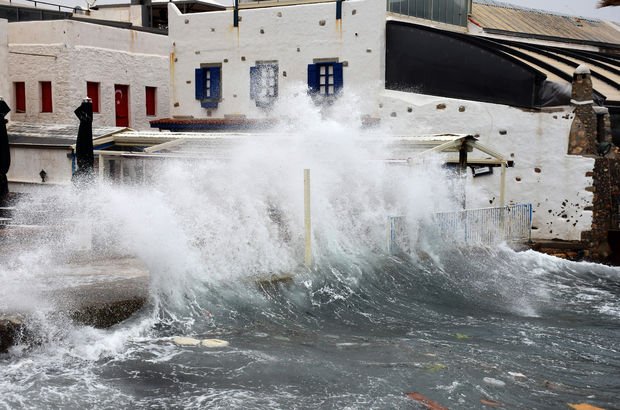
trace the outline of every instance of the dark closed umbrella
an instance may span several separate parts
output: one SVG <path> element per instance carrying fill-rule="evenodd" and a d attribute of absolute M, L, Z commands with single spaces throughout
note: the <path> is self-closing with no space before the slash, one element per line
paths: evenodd
<path fill-rule="evenodd" d="M 79 126 L 76 144 L 76 155 L 77 169 L 73 176 L 74 182 L 77 182 L 91 179 L 93 175 L 94 160 L 92 131 L 93 113 L 92 103 L 90 99 L 85 99 L 79 107 L 74 112 L 80 121 Z"/>
<path fill-rule="evenodd" d="M 8 137 L 6 125 L 7 121 L 4 117 L 10 112 L 10 108 L 4 100 L 0 98 L 0 199 L 4 198 L 8 193 L 8 182 L 6 174 L 8 173 L 11 161 L 10 154 Z"/>

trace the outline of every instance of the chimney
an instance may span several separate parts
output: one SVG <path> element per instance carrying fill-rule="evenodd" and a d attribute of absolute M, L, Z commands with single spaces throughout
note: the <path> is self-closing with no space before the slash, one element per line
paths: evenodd
<path fill-rule="evenodd" d="M 571 104 L 574 108 L 574 118 L 569 135 L 568 154 L 575 155 L 597 155 L 597 118 L 594 110 L 593 91 L 590 69 L 585 65 L 581 65 L 574 71 L 572 85 Z"/>

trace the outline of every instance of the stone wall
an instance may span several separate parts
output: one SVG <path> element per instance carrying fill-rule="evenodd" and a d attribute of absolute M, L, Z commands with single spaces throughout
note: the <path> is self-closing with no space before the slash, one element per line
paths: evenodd
<path fill-rule="evenodd" d="M 574 113 L 575 117 L 569 134 L 568 155 L 596 155 L 597 118 L 593 106 L 593 90 L 590 71 L 586 66 L 581 66 L 574 72 L 572 87 L 572 97 L 571 102 L 575 107 Z"/>
<path fill-rule="evenodd" d="M 608 260 L 612 253 L 618 253 L 620 249 L 615 249 L 610 246 L 609 239 L 609 230 L 618 230 L 618 211 L 620 203 L 620 159 L 612 157 L 600 157 L 595 160 L 595 165 L 593 173 L 593 217 L 591 231 L 582 233 L 582 241 L 587 253 L 587 258 L 598 261 L 604 261 Z"/>

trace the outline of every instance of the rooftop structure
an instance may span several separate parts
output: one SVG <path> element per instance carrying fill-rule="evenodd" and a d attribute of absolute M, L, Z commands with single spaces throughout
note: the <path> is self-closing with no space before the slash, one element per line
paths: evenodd
<path fill-rule="evenodd" d="M 481 28 L 488 34 L 505 35 L 530 39 L 549 40 L 557 42 L 591 45 L 611 48 L 615 50 L 620 50 L 620 31 L 615 24 L 595 19 L 572 16 L 515 6 L 510 4 L 491 0 L 474 0 L 471 14 L 469 21 Z"/>

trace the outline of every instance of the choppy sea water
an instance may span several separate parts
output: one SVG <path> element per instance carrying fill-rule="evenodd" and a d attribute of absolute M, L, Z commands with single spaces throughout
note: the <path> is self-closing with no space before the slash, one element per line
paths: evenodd
<path fill-rule="evenodd" d="M 457 248 L 405 257 L 386 257 L 353 266 L 328 264 L 295 274 L 292 282 L 264 288 L 251 281 L 204 283 L 184 303 L 167 306 L 163 297 L 130 321 L 104 331 L 58 323 L 41 325 L 47 335 L 42 345 L 17 347 L 0 359 L 0 407 L 7 408 L 360 408 L 424 408 L 404 394 L 416 391 L 448 408 L 485 408 L 481 400 L 501 408 L 553 409 L 567 407 L 567 403 L 588 403 L 604 408 L 618 408 L 620 399 L 620 275 L 618 269 L 594 264 L 568 262 L 529 251 L 518 254 L 506 248 L 467 250 Z M 175 346 L 172 336 L 226 339 L 230 346 L 220 348 Z"/>
<path fill-rule="evenodd" d="M 498 195 L 499 174 L 487 176 L 488 184 L 482 187 L 464 179 L 452 180 L 442 167 L 446 158 L 428 158 L 399 167 L 379 160 L 396 158 L 388 146 L 365 145 L 355 101 L 338 100 L 332 108 L 338 121 L 326 119 L 326 113 L 309 101 L 304 90 L 294 101 L 284 101 L 279 110 L 291 124 L 281 138 L 253 135 L 226 153 L 226 160 L 169 161 L 138 182 L 130 179 L 143 164 L 141 158 L 127 174 L 123 186 L 102 183 L 80 192 L 70 188 L 51 190 L 23 208 L 49 211 L 52 217 L 43 223 L 73 228 L 54 230 L 64 235 L 12 242 L 0 259 L 0 295 L 11 295 L 0 302 L 2 308 L 36 307 L 28 323 L 31 338 L 0 357 L 0 409 L 164 408 L 255 409 L 408 409 L 425 408 L 406 394 L 416 392 L 448 408 L 565 409 L 570 404 L 586 403 L 607 409 L 620 408 L 620 269 L 595 264 L 569 262 L 530 251 L 518 253 L 505 247 L 477 248 L 442 242 L 422 228 L 434 212 L 460 210 L 466 193 L 469 207 L 482 206 Z M 105 331 L 73 324 L 55 311 L 56 301 L 42 297 L 46 289 L 61 286 L 49 272 L 60 270 L 83 245 L 90 245 L 99 262 L 120 253 L 145 262 L 150 273 L 151 302 L 133 318 Z M 409 255 L 391 256 L 385 253 L 387 216 L 404 216 L 413 250 Z M 311 169 L 313 269 L 298 267 L 304 252 L 303 169 Z M 176 346 L 173 337 L 218 338 L 229 343 L 221 348 Z M 292 281 L 260 287 L 256 281 L 273 275 L 291 275 Z M 390 129 L 372 131 L 389 136 Z M 451 124 L 438 124 L 441 133 Z"/>

